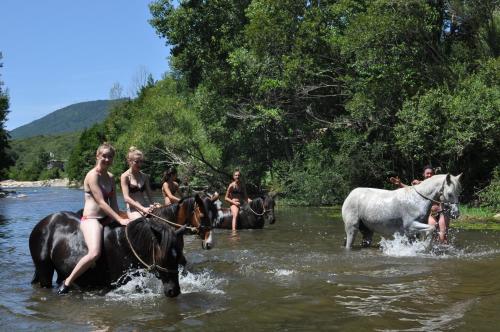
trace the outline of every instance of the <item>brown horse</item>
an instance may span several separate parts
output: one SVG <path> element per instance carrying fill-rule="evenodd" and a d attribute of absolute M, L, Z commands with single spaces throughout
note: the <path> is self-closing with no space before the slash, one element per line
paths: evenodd
<path fill-rule="evenodd" d="M 178 264 L 185 264 L 182 235 L 185 227 L 189 227 L 203 239 L 205 248 L 211 248 L 211 229 L 205 202 L 197 196 L 193 198 L 188 198 L 172 206 L 160 208 L 153 211 L 154 217 L 148 218 L 140 218 L 133 221 L 126 227 L 113 223 L 104 227 L 103 238 L 103 250 L 94 267 L 88 270 L 75 281 L 78 286 L 110 286 L 118 281 L 122 282 L 121 277 L 131 268 L 145 267 L 154 271 L 163 282 L 165 295 L 171 297 L 177 296 L 180 292 L 178 277 Z M 70 212 L 60 212 L 48 216 L 41 220 L 34 228 L 30 236 L 29 245 L 35 268 L 35 272 L 32 283 L 39 283 L 44 287 L 51 287 L 54 270 L 57 271 L 57 282 L 61 283 L 70 273 L 80 258 L 86 254 L 88 250 L 79 226 L 79 214 Z M 180 229 L 174 232 L 175 226 Z"/>

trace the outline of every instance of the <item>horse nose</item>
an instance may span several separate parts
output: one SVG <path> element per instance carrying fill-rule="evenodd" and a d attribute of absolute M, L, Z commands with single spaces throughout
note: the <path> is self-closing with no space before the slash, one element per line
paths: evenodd
<path fill-rule="evenodd" d="M 180 288 L 179 286 L 176 286 L 172 287 L 167 287 L 169 288 L 165 289 L 165 292 L 164 292 L 166 296 L 171 298 L 176 297 L 180 294 Z"/>

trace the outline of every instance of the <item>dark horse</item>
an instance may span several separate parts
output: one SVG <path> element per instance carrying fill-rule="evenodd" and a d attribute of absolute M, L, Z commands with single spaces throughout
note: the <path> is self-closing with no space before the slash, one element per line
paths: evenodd
<path fill-rule="evenodd" d="M 210 232 L 209 221 L 205 212 L 206 204 L 198 197 L 186 199 L 178 203 L 177 207 L 167 208 L 159 208 L 152 213 L 159 217 L 147 218 L 140 218 L 133 221 L 126 227 L 113 223 L 104 227 L 102 253 L 95 265 L 83 274 L 76 280 L 76 284 L 83 287 L 90 286 L 109 287 L 120 281 L 121 277 L 130 269 L 144 267 L 155 272 L 163 282 L 165 296 L 174 297 L 180 294 L 178 275 L 178 265 L 184 263 L 182 234 L 184 227 L 174 232 L 175 227 L 161 219 L 170 218 L 169 222 L 179 225 L 189 226 L 204 239 Z M 48 216 L 41 220 L 34 228 L 30 236 L 29 245 L 35 268 L 35 272 L 32 283 L 39 283 L 43 287 L 51 287 L 54 269 L 57 273 L 57 283 L 61 283 L 70 273 L 80 258 L 88 252 L 79 224 L 79 214 L 71 212 L 60 212 Z M 171 208 L 175 212 L 171 217 L 168 212 Z M 167 213 L 160 213 L 162 209 Z"/>
<path fill-rule="evenodd" d="M 275 201 L 275 195 L 266 195 L 263 197 L 254 198 L 249 204 L 242 205 L 237 220 L 237 229 L 260 229 L 264 227 L 265 223 L 273 224 L 276 222 L 274 213 Z M 213 226 L 217 228 L 232 229 L 232 215 L 230 209 L 226 208 L 222 208 L 222 202 L 219 201 L 215 204 L 218 205 L 218 217 Z"/>

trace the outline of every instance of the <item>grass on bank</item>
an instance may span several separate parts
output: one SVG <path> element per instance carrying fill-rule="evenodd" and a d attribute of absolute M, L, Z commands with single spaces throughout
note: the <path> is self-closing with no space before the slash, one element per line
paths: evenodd
<path fill-rule="evenodd" d="M 470 230 L 495 230 L 500 231 L 500 219 L 494 217 L 498 213 L 491 209 L 483 207 L 471 207 L 463 204 L 460 208 L 460 217 L 456 220 L 452 220 L 450 227 L 454 228 Z M 318 214 L 325 214 L 333 220 L 342 220 L 341 213 L 341 206 L 324 206 L 315 208 L 318 209 Z M 281 206 L 298 206 L 295 204 L 287 204 L 288 202 L 280 200 L 278 204 Z"/>

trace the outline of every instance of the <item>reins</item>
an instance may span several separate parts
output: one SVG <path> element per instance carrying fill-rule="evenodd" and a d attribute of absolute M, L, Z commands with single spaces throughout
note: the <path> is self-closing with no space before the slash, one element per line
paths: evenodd
<path fill-rule="evenodd" d="M 263 211 L 262 213 L 258 213 L 254 211 L 249 203 L 248 204 L 247 203 L 248 207 L 253 214 L 257 216 L 262 216 L 268 212 L 272 211 L 270 210 L 266 210 L 264 207 L 264 202 L 262 202 L 263 207 Z"/>
<path fill-rule="evenodd" d="M 198 228 L 191 226 L 183 225 L 176 223 L 170 221 L 153 213 L 144 214 L 142 211 L 138 211 L 145 217 L 150 216 L 152 216 L 166 223 L 174 226 L 179 228 L 184 227 L 185 227 L 193 232 L 198 232 Z M 194 211 L 193 212 L 194 214 Z"/>
<path fill-rule="evenodd" d="M 177 270 L 165 268 L 161 266 L 156 264 L 155 253 L 155 246 L 153 240 L 152 251 L 152 258 L 153 264 L 149 265 L 145 261 L 141 259 L 137 252 L 135 250 L 129 238 L 128 231 L 128 224 L 125 228 L 125 233 L 127 241 L 132 252 L 141 264 L 145 266 L 147 270 L 154 273 L 157 270 L 168 273 L 176 273 L 179 271 Z M 193 232 L 199 232 L 198 228 L 192 226 L 182 225 L 168 220 L 153 213 L 146 214 L 141 211 L 138 212 L 145 217 L 150 216 L 154 217 L 170 225 L 180 228 L 187 228 Z M 193 209 L 193 214 L 195 213 L 196 209 Z M 200 225 L 201 228 L 201 222 Z"/>
<path fill-rule="evenodd" d="M 415 187 L 416 186 L 411 186 L 412 190 L 413 188 L 417 194 L 418 194 L 422 197 L 426 199 L 435 203 L 440 204 L 444 203 L 446 202 L 438 201 L 437 201 L 426 196 L 419 192 Z M 442 193 L 442 191 L 439 192 Z"/>
<path fill-rule="evenodd" d="M 152 258 L 153 264 L 150 265 L 143 261 L 135 250 L 129 238 L 128 231 L 128 224 L 125 228 L 125 233 L 127 241 L 131 250 L 134 255 L 139 261 L 140 263 L 144 265 L 149 272 L 153 272 L 153 273 L 158 270 L 163 272 L 170 273 L 178 273 L 178 269 L 168 269 L 156 264 L 155 253 L 155 247 L 154 242 L 153 240 L 152 249 Z"/>

